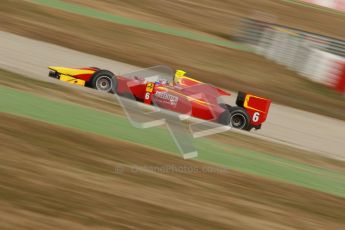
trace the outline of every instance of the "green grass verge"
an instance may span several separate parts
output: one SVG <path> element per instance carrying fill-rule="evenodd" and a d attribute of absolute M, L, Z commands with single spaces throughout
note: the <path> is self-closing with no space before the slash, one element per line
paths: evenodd
<path fill-rule="evenodd" d="M 210 36 L 192 32 L 188 31 L 180 30 L 174 28 L 158 25 L 160 24 L 150 23 L 134 19 L 124 17 L 104 12 L 84 6 L 76 4 L 64 2 L 60 0 L 31 0 L 32 2 L 47 6 L 53 8 L 76 14 L 95 18 L 119 24 L 138 28 L 171 35 L 189 39 L 197 41 L 204 42 L 216 45 L 239 50 L 246 51 L 251 51 L 250 47 L 237 43 L 225 40 L 214 38 Z"/>
<path fill-rule="evenodd" d="M 74 104 L 49 99 L 29 93 L 19 91 L 6 87 L 0 86 L 0 112 L 9 113 L 34 119 L 62 126 L 76 129 L 126 141 L 137 143 L 153 148 L 160 149 L 174 154 L 178 154 L 178 150 L 167 130 L 162 128 L 139 129 L 132 127 L 126 118 L 109 113 L 100 111 Z M 202 138 L 194 141 L 199 154 L 198 160 L 223 166 L 227 168 L 276 180 L 280 180 L 335 195 L 345 197 L 345 174 L 338 172 L 309 165 L 255 151 L 224 144 L 210 139 Z"/>

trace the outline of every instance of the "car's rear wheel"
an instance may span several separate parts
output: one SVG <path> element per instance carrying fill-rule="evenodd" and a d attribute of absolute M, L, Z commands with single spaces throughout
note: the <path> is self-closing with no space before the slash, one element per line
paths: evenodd
<path fill-rule="evenodd" d="M 92 79 L 91 85 L 92 87 L 93 88 L 100 91 L 110 93 L 116 93 L 117 83 L 116 78 L 112 72 L 105 70 L 100 70 L 95 73 Z"/>
<path fill-rule="evenodd" d="M 249 116 L 245 110 L 246 109 L 244 109 L 240 107 L 231 107 L 222 114 L 219 119 L 219 122 L 224 125 L 228 125 L 232 127 L 237 129 L 250 130 L 250 126 L 249 121 L 250 120 Z"/>
<path fill-rule="evenodd" d="M 230 121 L 229 125 L 234 128 L 238 129 L 242 129 L 247 130 L 250 124 L 249 123 L 250 118 L 249 117 L 248 113 L 243 108 L 239 107 L 232 107 L 230 110 Z"/>

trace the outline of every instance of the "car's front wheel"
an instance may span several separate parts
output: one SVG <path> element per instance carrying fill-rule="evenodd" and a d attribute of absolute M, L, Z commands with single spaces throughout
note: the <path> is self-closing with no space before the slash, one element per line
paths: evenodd
<path fill-rule="evenodd" d="M 95 73 L 92 79 L 91 85 L 92 87 L 93 88 L 100 91 L 110 93 L 114 93 L 116 92 L 117 84 L 116 78 L 112 72 L 105 70 L 100 70 Z"/>

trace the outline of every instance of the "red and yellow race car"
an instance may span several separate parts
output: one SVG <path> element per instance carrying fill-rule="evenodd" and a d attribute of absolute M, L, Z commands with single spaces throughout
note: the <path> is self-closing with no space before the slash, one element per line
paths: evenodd
<path fill-rule="evenodd" d="M 239 129 L 247 130 L 256 129 L 260 129 L 267 116 L 271 102 L 272 100 L 241 92 L 238 93 L 235 106 L 220 102 L 219 98 L 225 96 L 230 96 L 231 94 L 221 89 L 186 76 L 186 72 L 181 70 L 177 70 L 171 80 L 165 78 L 161 78 L 159 74 L 155 76 L 143 77 L 134 75 L 130 77 L 115 75 L 110 71 L 100 69 L 96 67 L 78 68 L 55 67 L 50 66 L 49 76 L 70 83 L 93 88 L 105 92 L 113 93 L 148 104 L 179 113 L 191 115 L 193 117 L 206 120 L 213 121 Z"/>

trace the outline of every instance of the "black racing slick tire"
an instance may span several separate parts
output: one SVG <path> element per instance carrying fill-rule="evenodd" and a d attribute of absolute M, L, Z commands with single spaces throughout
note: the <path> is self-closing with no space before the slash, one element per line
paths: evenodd
<path fill-rule="evenodd" d="M 112 93 L 116 93 L 117 85 L 117 80 L 115 75 L 111 72 L 107 70 L 100 70 L 96 72 L 95 73 L 92 78 L 91 83 L 91 87 L 102 92 Z"/>
<path fill-rule="evenodd" d="M 250 119 L 248 114 L 245 109 L 244 109 L 240 107 L 226 107 L 229 108 L 225 110 L 220 116 L 218 120 L 218 122 L 224 125 L 228 125 L 232 127 L 232 128 L 241 129 L 245 130 L 250 131 L 251 127 L 249 123 Z"/>
<path fill-rule="evenodd" d="M 232 107 L 230 110 L 230 121 L 229 125 L 232 127 L 237 129 L 250 130 L 250 118 L 248 114 L 244 108 L 238 107 Z"/>

